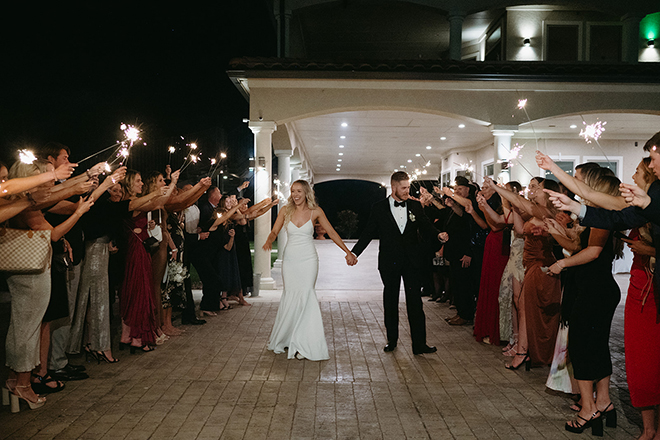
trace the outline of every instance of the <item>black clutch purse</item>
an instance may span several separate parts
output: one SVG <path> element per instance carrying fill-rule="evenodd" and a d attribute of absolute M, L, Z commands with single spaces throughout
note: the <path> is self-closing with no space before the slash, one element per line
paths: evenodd
<path fill-rule="evenodd" d="M 160 245 L 160 241 L 159 241 L 154 237 L 150 236 L 142 242 L 146 250 L 151 254 L 152 254 L 158 249 Z"/>

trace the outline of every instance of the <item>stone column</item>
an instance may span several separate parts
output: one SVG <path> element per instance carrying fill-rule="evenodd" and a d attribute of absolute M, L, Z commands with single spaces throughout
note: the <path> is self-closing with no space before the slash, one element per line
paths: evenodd
<path fill-rule="evenodd" d="M 273 5 L 275 18 L 277 23 L 277 54 L 279 58 L 285 58 L 290 56 L 290 23 L 292 12 L 291 10 L 286 8 L 286 0 L 275 0 Z"/>
<path fill-rule="evenodd" d="M 629 63 L 637 63 L 639 58 L 639 42 L 640 22 L 642 17 L 634 14 L 626 14 L 620 19 L 623 23 L 622 36 L 622 61 Z"/>
<path fill-rule="evenodd" d="M 280 182 L 280 191 L 284 197 L 279 200 L 278 209 L 280 210 L 284 207 L 290 194 L 291 174 L 290 158 L 292 155 L 292 151 L 288 149 L 286 150 L 275 150 L 275 154 L 278 158 L 278 178 Z M 282 229 L 278 235 L 277 244 L 278 242 L 278 257 L 274 264 L 274 267 L 281 267 L 282 261 L 283 251 L 286 245 L 287 235 L 285 231 Z"/>
<path fill-rule="evenodd" d="M 450 59 L 460 61 L 462 53 L 462 28 L 466 13 L 461 12 L 449 12 L 448 20 L 450 23 Z"/>
<path fill-rule="evenodd" d="M 271 197 L 272 179 L 271 167 L 272 157 L 272 133 L 276 130 L 277 126 L 275 122 L 269 121 L 251 121 L 248 126 L 254 134 L 255 142 L 255 200 L 259 201 Z M 255 245 L 254 262 L 254 273 L 261 273 L 261 282 L 259 288 L 269 290 L 275 289 L 275 282 L 271 276 L 271 261 L 270 252 L 264 251 L 261 247 L 266 240 L 271 230 L 271 216 L 265 215 L 255 219 L 254 228 L 254 241 Z"/>
<path fill-rule="evenodd" d="M 291 165 L 291 182 L 294 182 L 301 179 L 301 173 L 302 165 L 298 163 L 299 164 L 295 164 Z"/>
<path fill-rule="evenodd" d="M 514 166 L 511 170 L 502 170 L 501 164 L 497 161 L 504 162 L 509 160 L 511 156 L 511 141 L 514 134 L 517 130 L 519 126 L 507 126 L 495 125 L 490 129 L 494 137 L 494 172 L 497 179 L 500 183 L 506 183 L 511 180 L 515 180 L 511 174 L 516 167 L 517 162 L 514 158 L 512 162 Z"/>

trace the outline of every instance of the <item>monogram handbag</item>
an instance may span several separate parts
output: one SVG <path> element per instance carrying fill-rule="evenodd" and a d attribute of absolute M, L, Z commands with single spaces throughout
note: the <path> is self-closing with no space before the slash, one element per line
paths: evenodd
<path fill-rule="evenodd" d="M 42 230 L 34 231 L 8 228 L 4 226 L 0 226 L 0 271 L 21 274 L 28 274 L 41 273 L 47 268 L 51 261 L 51 230 Z"/>

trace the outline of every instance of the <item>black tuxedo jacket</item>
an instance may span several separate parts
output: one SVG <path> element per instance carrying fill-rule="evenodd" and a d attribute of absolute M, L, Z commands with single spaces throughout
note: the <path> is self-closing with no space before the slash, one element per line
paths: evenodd
<path fill-rule="evenodd" d="M 380 242 L 379 246 L 378 269 L 382 271 L 399 266 L 411 264 L 418 266 L 422 264 L 425 256 L 423 244 L 434 243 L 437 250 L 440 246 L 438 238 L 439 231 L 435 229 L 425 214 L 420 203 L 409 199 L 406 204 L 407 213 L 407 224 L 402 234 L 391 212 L 389 197 L 373 204 L 367 226 L 351 251 L 359 256 L 373 239 L 378 238 Z"/>

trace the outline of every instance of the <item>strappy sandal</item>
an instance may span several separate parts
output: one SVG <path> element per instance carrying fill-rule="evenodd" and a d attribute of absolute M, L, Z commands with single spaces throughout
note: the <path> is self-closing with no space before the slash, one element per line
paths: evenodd
<path fill-rule="evenodd" d="M 565 424 L 565 430 L 571 432 L 576 433 L 580 433 L 584 432 L 587 428 L 591 427 L 591 431 L 592 435 L 603 437 L 603 423 L 601 413 L 598 411 L 596 411 L 589 420 L 582 417 L 578 414 L 576 419 L 570 421 Z"/>
<path fill-rule="evenodd" d="M 37 379 L 37 382 L 32 382 L 31 385 L 34 392 L 39 395 L 55 393 L 63 390 L 66 385 L 62 382 L 54 379 L 47 373 L 46 375 L 42 376 L 32 373 L 32 377 Z M 53 382 L 57 384 L 56 388 L 46 385 Z"/>

